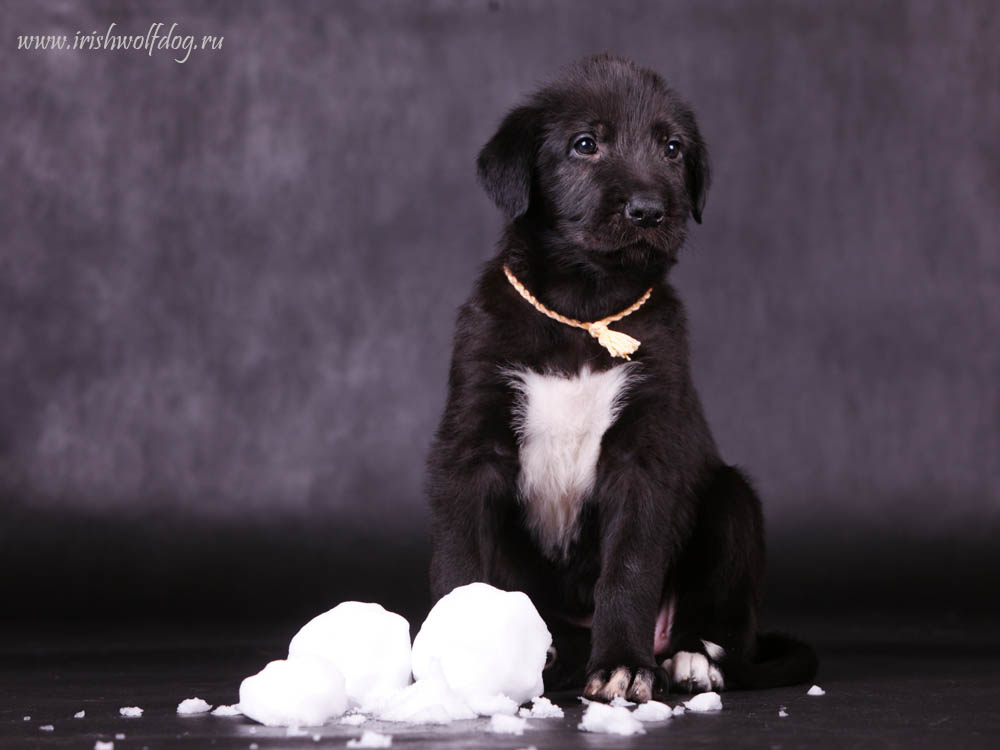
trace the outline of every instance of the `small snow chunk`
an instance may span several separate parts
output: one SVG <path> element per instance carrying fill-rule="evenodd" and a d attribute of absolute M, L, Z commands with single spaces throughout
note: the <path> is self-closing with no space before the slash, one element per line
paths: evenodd
<path fill-rule="evenodd" d="M 178 705 L 176 710 L 177 714 L 184 715 L 191 715 L 200 714 L 208 712 L 212 709 L 211 705 L 202 699 L 196 697 L 182 700 Z"/>
<path fill-rule="evenodd" d="M 633 702 L 629 701 L 624 698 L 620 696 L 615 696 L 610 702 L 611 707 L 629 707 L 637 705 Z"/>
<path fill-rule="evenodd" d="M 526 707 L 520 709 L 519 714 L 522 718 L 534 718 L 538 719 L 551 718 L 564 718 L 564 712 L 562 708 L 554 704 L 548 699 L 544 697 L 537 697 L 532 700 L 532 706 L 530 709 Z"/>
<path fill-rule="evenodd" d="M 129 707 L 123 707 L 119 709 L 119 712 L 122 717 L 129 718 L 138 718 L 143 715 L 144 709 L 136 706 Z"/>
<path fill-rule="evenodd" d="M 233 717 L 242 715 L 239 704 L 233 704 L 229 705 L 220 705 L 210 712 L 213 716 Z"/>
<path fill-rule="evenodd" d="M 27 715 L 23 717 L 23 721 L 25 721 L 26 722 L 31 720 L 31 716 L 27 716 Z"/>
<path fill-rule="evenodd" d="M 672 712 L 674 716 L 683 715 L 686 710 L 684 704 L 678 704 L 673 708 Z"/>
<path fill-rule="evenodd" d="M 778 717 L 783 718 L 788 717 L 788 714 L 784 707 L 780 707 L 778 713 Z"/>
<path fill-rule="evenodd" d="M 122 740 L 126 739 L 126 737 L 125 733 L 116 733 L 115 738 L 117 740 Z"/>
<path fill-rule="evenodd" d="M 249 746 L 249 750 L 258 750 L 259 747 L 257 743 L 251 743 Z"/>
<path fill-rule="evenodd" d="M 53 732 L 54 730 L 54 725 L 48 724 L 47 725 L 43 725 L 39 726 L 39 730 L 41 731 L 48 732 Z"/>
<path fill-rule="evenodd" d="M 346 694 L 350 706 L 361 706 L 371 702 L 373 698 L 398 690 L 409 684 L 411 671 L 411 647 L 409 622 L 401 616 L 386 610 L 379 604 L 347 601 L 312 619 L 298 631 L 289 644 L 289 658 L 323 658 L 336 666 L 343 676 Z"/>
<path fill-rule="evenodd" d="M 360 713 L 355 713 L 343 717 L 340 721 L 341 724 L 357 726 L 365 723 L 368 719 L 368 717 Z"/>
<path fill-rule="evenodd" d="M 641 734 L 646 732 L 641 722 L 632 715 L 626 707 L 615 707 L 595 702 L 591 702 L 587 707 L 582 720 L 578 725 L 578 729 L 589 732 L 604 733 L 623 735 Z"/>
<path fill-rule="evenodd" d="M 807 695 L 812 696 L 821 696 L 825 695 L 825 690 L 819 686 L 814 684 L 809 689 L 807 692 Z"/>
<path fill-rule="evenodd" d="M 78 719 L 86 718 L 85 717 L 86 713 L 85 710 L 83 710 L 76 712 L 73 716 L 73 718 Z"/>
<path fill-rule="evenodd" d="M 526 594 L 519 592 L 505 592 L 483 583 L 474 583 L 456 588 L 437 602 L 422 625 L 414 640 L 412 650 L 412 672 L 417 681 L 432 675 L 440 675 L 448 687 L 478 713 L 498 713 L 492 705 L 473 705 L 479 701 L 501 695 L 513 701 L 514 709 L 502 713 L 516 713 L 516 706 L 543 693 L 542 671 L 553 639 L 540 615 Z"/>
<path fill-rule="evenodd" d="M 260 672 L 244 679 L 239 690 L 239 706 L 244 715 L 263 724 L 271 726 L 320 726 L 332 718 L 342 715 L 347 707 L 343 676 L 333 664 L 323 659 L 290 658 L 271 662 Z"/>
<path fill-rule="evenodd" d="M 656 701 L 649 701 L 638 706 L 632 713 L 635 718 L 642 722 L 655 722 L 668 720 L 672 717 L 673 711 L 671 707 L 664 703 Z"/>
<path fill-rule="evenodd" d="M 94 750 L 114 750 L 114 741 L 105 741 L 97 740 L 94 746 Z"/>
<path fill-rule="evenodd" d="M 489 732 L 500 734 L 522 735 L 528 726 L 526 719 L 504 714 L 496 714 L 491 717 L 490 721 Z"/>
<path fill-rule="evenodd" d="M 694 712 L 711 712 L 721 710 L 723 706 L 720 695 L 715 692 L 704 692 L 695 696 L 684 704 L 687 710 Z"/>
<path fill-rule="evenodd" d="M 312 735 L 312 740 L 315 742 L 320 742 L 322 738 L 322 734 L 316 733 Z"/>
<path fill-rule="evenodd" d="M 346 744 L 347 748 L 387 748 L 392 746 L 392 736 L 382 734 L 365 729 L 360 738 L 348 740 Z"/>

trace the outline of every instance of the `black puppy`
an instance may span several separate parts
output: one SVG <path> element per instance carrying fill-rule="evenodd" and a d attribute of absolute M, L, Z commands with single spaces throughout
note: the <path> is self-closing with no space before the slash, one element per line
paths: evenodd
<path fill-rule="evenodd" d="M 684 309 L 665 277 L 685 239 L 688 214 L 700 223 L 710 177 L 706 150 L 690 108 L 653 72 L 621 59 L 601 55 L 583 62 L 509 114 L 477 159 L 483 187 L 510 220 L 498 250 L 458 315 L 447 404 L 428 463 L 433 526 L 432 591 L 435 600 L 459 585 L 477 581 L 528 593 L 555 634 L 559 677 L 545 682 L 585 682 L 586 697 L 644 701 L 671 684 L 686 690 L 789 684 L 810 679 L 817 665 L 810 648 L 792 639 L 756 634 L 764 567 L 763 525 L 759 500 L 744 475 L 721 460 L 691 380 Z M 589 643 L 589 658 L 573 650 Z"/>

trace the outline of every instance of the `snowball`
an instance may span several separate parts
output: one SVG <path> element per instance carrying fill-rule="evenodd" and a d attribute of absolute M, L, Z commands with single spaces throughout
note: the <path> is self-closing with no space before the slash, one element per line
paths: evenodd
<path fill-rule="evenodd" d="M 366 722 L 367 718 L 364 714 L 356 713 L 343 717 L 340 721 L 341 724 L 358 726 Z"/>
<path fill-rule="evenodd" d="M 239 692 L 239 706 L 243 714 L 263 724 L 274 726 L 302 725 L 309 726 L 321 725 L 329 719 L 343 714 L 347 704 L 343 676 L 334 665 L 323 659 L 290 658 L 271 662 L 260 672 L 243 680 Z"/>
<path fill-rule="evenodd" d="M 522 735 L 524 731 L 528 726 L 526 719 L 504 714 L 496 714 L 491 717 L 489 731 L 494 733 L 501 734 Z"/>
<path fill-rule="evenodd" d="M 404 617 L 386 610 L 379 604 L 350 601 L 341 604 L 311 620 L 298 631 L 289 644 L 289 658 L 309 657 L 326 659 L 335 665 L 344 677 L 345 690 L 350 705 L 357 706 L 365 705 L 375 697 L 403 688 L 410 682 L 411 664 L 409 623 Z"/>
<path fill-rule="evenodd" d="M 178 715 L 191 715 L 209 712 L 213 707 L 202 699 L 196 697 L 182 700 L 178 705 L 176 710 Z"/>
<path fill-rule="evenodd" d="M 84 709 L 80 711 L 76 712 L 73 717 L 73 718 L 77 719 L 81 719 L 84 718 L 86 713 Z"/>
<path fill-rule="evenodd" d="M 704 692 L 695 696 L 684 704 L 687 710 L 694 712 L 707 712 L 718 711 L 723 708 L 721 698 L 717 692 Z"/>
<path fill-rule="evenodd" d="M 239 704 L 234 704 L 230 705 L 220 705 L 211 711 L 212 715 L 217 716 L 230 717 L 242 715 Z"/>
<path fill-rule="evenodd" d="M 461 698 L 473 705 L 480 699 L 501 695 L 519 705 L 543 693 L 542 671 L 552 639 L 544 622 L 526 594 L 519 592 L 505 592 L 483 583 L 474 583 L 455 589 L 438 601 L 425 620 L 413 643 L 412 654 L 412 671 L 417 681 L 439 673 L 449 688 Z M 475 706 L 480 714 L 487 705 Z"/>
<path fill-rule="evenodd" d="M 138 718 L 143 715 L 144 709 L 136 706 L 130 707 L 123 707 L 119 709 L 119 712 L 122 717 L 131 718 Z"/>
<path fill-rule="evenodd" d="M 365 730 L 360 738 L 348 740 L 346 744 L 347 748 L 384 748 L 391 747 L 392 743 L 392 736 L 377 733 L 369 730 Z"/>
<path fill-rule="evenodd" d="M 787 711 L 783 708 L 779 708 L 778 715 L 780 718 L 784 718 L 788 716 L 788 715 Z"/>
<path fill-rule="evenodd" d="M 821 696 L 825 695 L 825 690 L 819 686 L 814 684 L 807 692 L 807 695 L 812 696 Z"/>
<path fill-rule="evenodd" d="M 632 713 L 633 717 L 642 722 L 655 722 L 667 720 L 671 718 L 673 714 L 673 709 L 668 705 L 661 702 L 653 701 L 649 701 L 638 706 Z"/>
<path fill-rule="evenodd" d="M 46 732 L 50 732 L 54 731 L 54 725 L 48 724 L 50 725 L 43 725 L 39 726 L 39 730 L 42 731 Z"/>
<path fill-rule="evenodd" d="M 532 708 L 520 708 L 519 715 L 524 718 L 534 718 L 538 719 L 549 718 L 564 718 L 564 712 L 562 708 L 552 703 L 549 699 L 542 697 L 532 699 Z"/>
<path fill-rule="evenodd" d="M 625 707 L 617 707 L 595 702 L 588 704 L 578 729 L 589 732 L 606 733 L 622 735 L 628 735 L 645 733 L 642 723 Z"/>
<path fill-rule="evenodd" d="M 94 750 L 114 750 L 114 741 L 106 741 L 108 742 L 97 740 L 94 746 Z"/>

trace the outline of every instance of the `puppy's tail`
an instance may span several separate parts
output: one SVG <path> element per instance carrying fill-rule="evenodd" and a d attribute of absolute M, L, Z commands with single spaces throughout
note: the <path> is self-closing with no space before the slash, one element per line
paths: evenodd
<path fill-rule="evenodd" d="M 727 687 L 749 689 L 761 689 L 795 685 L 812 681 L 818 669 L 818 658 L 812 647 L 800 640 L 788 635 L 776 633 L 764 633 L 757 636 L 756 658 L 751 662 L 734 661 L 725 663 L 724 671 Z"/>

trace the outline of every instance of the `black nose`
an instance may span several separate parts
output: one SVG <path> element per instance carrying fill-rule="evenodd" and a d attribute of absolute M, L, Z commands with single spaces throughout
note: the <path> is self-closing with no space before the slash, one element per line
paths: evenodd
<path fill-rule="evenodd" d="M 641 227 L 651 227 L 661 224 L 664 218 L 664 209 L 661 201 L 648 195 L 637 195 L 629 199 L 625 207 L 625 216 L 633 223 Z"/>

